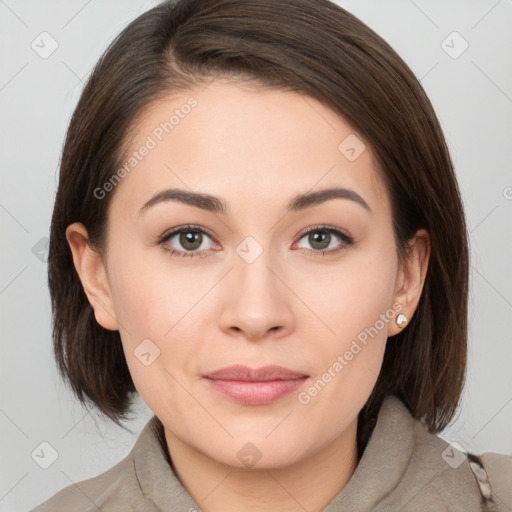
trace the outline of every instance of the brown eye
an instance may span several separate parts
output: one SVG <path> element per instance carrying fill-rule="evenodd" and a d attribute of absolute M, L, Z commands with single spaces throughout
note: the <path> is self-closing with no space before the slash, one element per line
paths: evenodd
<path fill-rule="evenodd" d="M 163 246 L 166 250 L 170 251 L 173 256 L 182 257 L 197 257 L 206 256 L 207 250 L 212 248 L 214 244 L 213 237 L 202 228 L 193 226 L 185 226 L 171 230 L 163 235 L 158 244 Z"/>
<path fill-rule="evenodd" d="M 299 247 L 304 249 L 314 255 L 333 254 L 345 248 L 353 243 L 353 239 L 343 232 L 338 229 L 331 227 L 316 226 L 308 229 L 301 237 L 297 243 Z M 300 247 L 300 241 L 305 240 L 310 247 Z"/>
<path fill-rule="evenodd" d="M 201 246 L 203 238 L 202 233 L 198 232 L 189 231 L 185 231 L 180 233 L 179 238 L 179 242 L 183 248 L 190 251 L 197 250 Z"/>
<path fill-rule="evenodd" d="M 307 235 L 308 237 L 308 241 L 314 249 L 327 249 L 330 243 L 331 239 L 331 234 L 325 231 L 318 231 Z"/>

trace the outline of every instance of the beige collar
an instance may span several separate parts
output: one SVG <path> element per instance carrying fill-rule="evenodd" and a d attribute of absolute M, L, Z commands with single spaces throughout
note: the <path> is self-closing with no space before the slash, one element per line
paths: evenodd
<path fill-rule="evenodd" d="M 407 467 L 413 448 L 412 422 L 414 421 L 405 407 L 397 398 L 388 395 L 383 402 L 375 428 L 356 470 L 349 482 L 323 511 L 332 512 L 339 510 L 372 510 L 382 497 L 392 491 L 400 480 Z M 166 460 L 155 432 L 158 420 L 155 415 L 145 426 L 133 448 L 135 469 L 142 493 L 161 509 L 167 511 L 186 511 L 200 508 L 183 486 Z M 380 492 L 367 483 L 378 480 Z"/>

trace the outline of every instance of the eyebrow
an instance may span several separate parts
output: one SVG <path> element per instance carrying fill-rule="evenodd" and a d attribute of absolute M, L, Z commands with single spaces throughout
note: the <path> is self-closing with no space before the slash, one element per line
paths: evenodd
<path fill-rule="evenodd" d="M 173 188 L 165 190 L 156 194 L 144 204 L 139 211 L 139 215 L 144 213 L 152 207 L 158 204 L 172 201 L 190 205 L 208 211 L 215 213 L 227 214 L 228 210 L 226 203 L 221 199 L 205 193 L 200 193 Z M 350 189 L 336 187 L 313 192 L 296 195 L 288 204 L 287 209 L 287 213 L 300 211 L 310 207 L 315 206 L 332 199 L 345 199 L 350 200 L 358 204 L 371 213 L 371 209 L 367 202 L 357 193 Z"/>

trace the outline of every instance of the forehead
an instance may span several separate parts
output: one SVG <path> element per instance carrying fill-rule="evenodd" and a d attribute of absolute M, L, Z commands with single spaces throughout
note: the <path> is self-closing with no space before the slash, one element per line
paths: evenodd
<path fill-rule="evenodd" d="M 287 206 L 290 198 L 300 193 L 337 186 L 349 188 L 362 195 L 375 211 L 389 208 L 388 199 L 370 148 L 342 117 L 313 98 L 302 94 L 230 81 L 215 81 L 210 84 L 191 88 L 154 103 L 135 121 L 123 156 L 124 176 L 115 191 L 115 202 L 127 212 L 140 207 L 153 195 L 168 188 L 180 188 L 226 198 L 229 210 L 258 204 Z"/>

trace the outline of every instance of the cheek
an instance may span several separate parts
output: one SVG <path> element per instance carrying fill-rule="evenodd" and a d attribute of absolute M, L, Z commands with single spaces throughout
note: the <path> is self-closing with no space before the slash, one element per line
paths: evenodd
<path fill-rule="evenodd" d="M 171 263 L 164 252 L 154 248 L 131 247 L 128 251 L 128 244 L 114 244 L 109 257 L 109 281 L 126 360 L 136 388 L 151 408 L 152 401 L 166 394 L 172 394 L 179 390 L 179 386 L 172 376 L 183 382 L 183 375 L 197 375 L 198 330 L 206 318 L 213 317 L 205 308 L 211 307 L 211 302 L 202 299 L 218 278 L 205 268 L 202 272 L 194 271 L 192 266 L 180 269 L 176 263 Z M 116 251 L 113 247 L 124 247 L 124 251 Z"/>
<path fill-rule="evenodd" d="M 133 247 L 132 250 L 120 252 L 112 251 L 112 270 L 108 272 L 116 315 L 123 330 L 127 332 L 134 341 L 138 338 L 150 338 L 161 339 L 169 333 L 170 338 L 175 327 L 184 320 L 188 321 L 188 314 L 204 293 L 208 276 L 192 271 L 191 267 L 180 269 L 178 265 L 172 263 L 163 250 L 156 248 L 147 248 Z"/>
<path fill-rule="evenodd" d="M 304 403 L 321 392 L 323 396 L 320 400 L 315 399 L 316 405 L 321 406 L 320 403 L 340 403 L 352 400 L 364 403 L 372 388 L 380 371 L 388 334 L 388 328 L 394 320 L 396 313 L 392 307 L 396 275 L 396 253 L 388 246 L 387 250 L 373 251 L 358 251 L 347 257 L 334 273 L 332 268 L 321 272 L 311 272 L 311 278 L 303 280 L 304 286 L 298 294 L 303 297 L 308 297 L 308 304 L 311 310 L 317 312 L 323 324 L 318 322 L 320 335 L 314 339 L 315 352 L 319 359 L 316 368 L 316 373 L 310 395 L 307 389 Z M 346 389 L 350 389 L 351 398 L 347 397 Z M 318 291 L 307 295 L 307 289 Z"/>
<path fill-rule="evenodd" d="M 386 339 L 389 318 L 383 323 L 380 316 L 387 313 L 387 317 L 393 314 L 392 305 L 396 279 L 397 257 L 393 248 L 388 244 L 387 248 L 363 248 L 348 252 L 338 265 L 319 265 L 312 267 L 310 262 L 307 269 L 299 268 L 290 269 L 290 280 L 293 276 L 294 288 L 312 313 L 316 314 L 319 337 L 318 342 L 324 344 L 325 352 L 332 356 L 333 351 L 343 350 L 353 340 L 358 338 L 362 339 L 369 328 L 376 338 L 374 327 L 379 331 L 380 339 Z M 314 318 L 309 312 L 306 316 L 313 322 Z M 304 265 L 303 261 L 298 264 Z"/>

